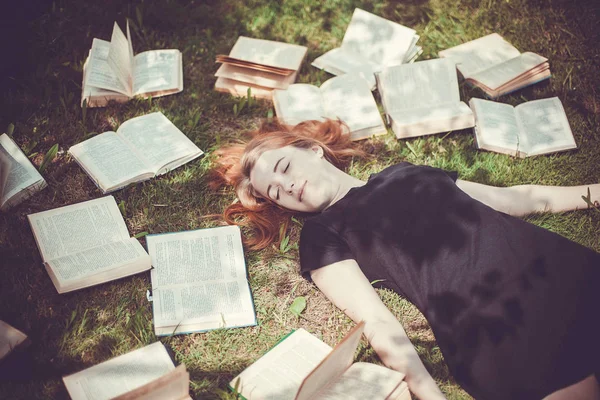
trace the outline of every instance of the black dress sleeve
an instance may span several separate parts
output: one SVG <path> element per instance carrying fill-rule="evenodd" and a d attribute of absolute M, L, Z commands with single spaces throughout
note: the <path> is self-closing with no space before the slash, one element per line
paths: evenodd
<path fill-rule="evenodd" d="M 310 271 L 341 261 L 354 258 L 346 242 L 333 230 L 314 220 L 308 219 L 304 224 L 301 232 L 299 248 L 300 258 L 300 272 L 306 279 L 310 280 Z"/>

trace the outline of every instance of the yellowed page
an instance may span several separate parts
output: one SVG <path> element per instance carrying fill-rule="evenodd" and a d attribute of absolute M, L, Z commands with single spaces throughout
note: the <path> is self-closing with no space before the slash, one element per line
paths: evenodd
<path fill-rule="evenodd" d="M 172 334 L 175 327 L 194 324 L 202 324 L 205 330 L 225 327 L 246 326 L 257 324 L 250 290 L 246 277 L 247 272 L 243 252 L 239 227 L 235 226 L 213 228 L 157 235 L 151 235 L 146 238 L 149 253 L 154 267 L 151 272 L 153 297 L 154 322 L 156 334 L 164 334 L 159 328 L 170 327 Z M 175 333 L 183 332 L 178 328 Z"/>
<path fill-rule="evenodd" d="M 273 67 L 290 69 L 291 70 L 298 70 L 305 56 L 307 51 L 306 47 L 288 43 L 258 39 L 240 36 L 228 56 L 239 60 L 257 63 Z"/>
<path fill-rule="evenodd" d="M 493 90 L 498 88 L 515 79 L 547 61 L 547 59 L 534 53 L 526 52 L 514 58 L 471 76 L 470 79 L 479 82 Z"/>
<path fill-rule="evenodd" d="M 228 384 L 233 388 L 237 386 L 239 392 L 248 400 L 274 399 L 281 400 L 293 400 L 303 380 L 331 351 L 331 347 L 301 328 L 287 337 L 241 373 Z"/>
<path fill-rule="evenodd" d="M 0 319 L 0 360 L 6 356 L 16 347 L 25 341 L 28 337 L 24 333 L 5 322 Z"/>
<path fill-rule="evenodd" d="M 236 66 L 228 64 L 222 64 L 214 75 L 217 77 L 221 77 L 260 86 L 278 89 L 287 89 L 296 79 L 297 73 L 290 74 L 289 76 L 285 76 L 264 71 L 260 71 Z"/>
<path fill-rule="evenodd" d="M 239 81 L 222 77 L 218 77 L 215 83 L 215 90 L 220 92 L 229 93 L 232 95 L 237 96 L 246 97 L 248 89 L 249 87 L 251 90 L 251 97 L 254 97 L 271 101 L 272 97 L 273 89 Z"/>
<path fill-rule="evenodd" d="M 519 56 L 520 52 L 513 46 L 502 38 L 498 33 L 488 35 L 439 52 L 440 58 L 450 58 L 457 64 L 457 68 L 466 79 L 478 73 L 503 62 Z"/>
<path fill-rule="evenodd" d="M 130 43 L 127 37 L 123 33 L 115 21 L 110 43 L 107 62 L 116 75 L 118 80 L 126 89 L 129 96 L 133 96 L 133 58 L 132 51 L 130 47 Z"/>
<path fill-rule="evenodd" d="M 152 344 L 109 360 L 74 374 L 64 377 L 63 381 L 72 400 L 108 400 L 128 392 L 157 379 L 175 369 L 174 365 L 163 344 L 158 341 Z"/>

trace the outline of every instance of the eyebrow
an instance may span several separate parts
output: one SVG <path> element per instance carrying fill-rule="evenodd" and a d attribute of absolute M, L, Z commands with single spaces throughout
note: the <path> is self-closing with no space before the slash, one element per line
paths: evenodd
<path fill-rule="evenodd" d="M 275 164 L 273 171 L 273 172 L 277 172 L 276 171 L 279 164 L 285 157 L 281 157 Z M 267 188 L 267 192 L 266 193 L 268 197 L 272 198 L 270 194 L 271 188 L 273 186 L 269 184 Z"/>

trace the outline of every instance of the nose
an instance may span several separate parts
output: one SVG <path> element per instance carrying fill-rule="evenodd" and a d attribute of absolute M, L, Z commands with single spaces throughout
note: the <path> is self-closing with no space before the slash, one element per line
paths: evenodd
<path fill-rule="evenodd" d="M 295 184 L 294 180 L 290 178 L 285 182 L 283 187 L 285 192 L 289 194 L 292 194 L 294 189 L 295 189 Z"/>

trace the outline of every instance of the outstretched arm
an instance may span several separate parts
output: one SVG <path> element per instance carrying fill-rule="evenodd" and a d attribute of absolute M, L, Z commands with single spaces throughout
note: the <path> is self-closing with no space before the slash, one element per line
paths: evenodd
<path fill-rule="evenodd" d="M 356 322 L 365 321 L 365 335 L 385 365 L 406 375 L 406 381 L 410 389 L 415 395 L 424 400 L 445 398 L 424 366 L 401 324 L 383 303 L 355 260 L 344 260 L 318 269 L 311 272 L 312 279 L 322 292 L 339 308 Z"/>
<path fill-rule="evenodd" d="M 514 216 L 523 216 L 537 212 L 560 212 L 588 208 L 587 204 L 581 197 L 586 197 L 589 189 L 592 203 L 600 201 L 600 184 L 573 186 L 553 186 L 531 185 L 522 185 L 507 187 L 496 187 L 458 179 L 456 183 L 458 187 L 470 196 L 495 209 Z"/>

